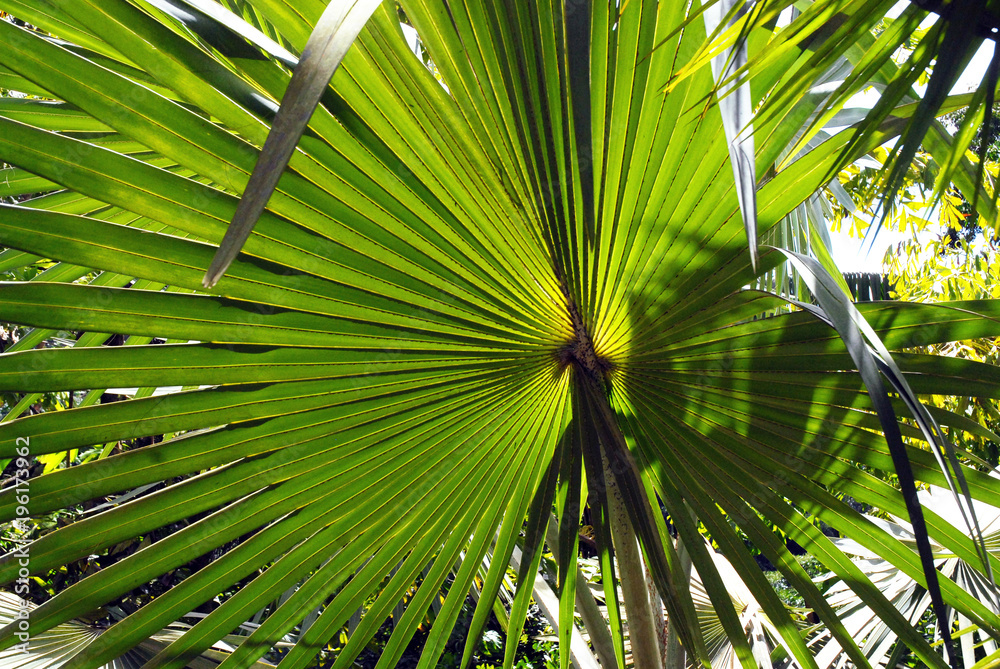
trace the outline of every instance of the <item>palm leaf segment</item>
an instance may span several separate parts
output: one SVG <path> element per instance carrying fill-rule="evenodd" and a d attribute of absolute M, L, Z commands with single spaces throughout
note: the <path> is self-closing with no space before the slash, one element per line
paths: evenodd
<path fill-rule="evenodd" d="M 903 649 L 893 644 L 897 637 L 854 594 L 846 584 L 837 580 L 826 591 L 831 605 L 838 609 L 853 637 L 862 641 L 862 647 L 873 666 L 895 666 Z M 924 589 L 892 564 L 849 539 L 836 539 L 835 543 L 846 553 L 855 557 L 855 561 L 904 615 L 915 624 L 925 615 L 930 605 L 929 597 Z M 985 663 L 994 662 L 998 654 L 996 642 L 989 632 L 980 629 L 957 608 L 949 611 L 949 626 L 955 629 L 961 656 L 960 667 L 972 667 L 978 652 L 986 657 Z M 989 583 L 980 572 L 943 546 L 935 544 L 936 567 L 946 576 L 972 595 L 995 608 L 995 594 Z M 932 487 L 919 493 L 923 507 L 957 528 L 962 529 L 961 512 L 947 492 L 939 488 Z M 988 550 L 996 555 L 1000 538 L 1000 509 L 977 503 L 977 512 Z M 817 661 L 821 667 L 843 667 L 849 663 L 836 642 L 824 643 L 829 636 L 820 631 L 812 642 L 822 647 L 817 654 Z M 904 542 L 912 545 L 913 529 L 903 520 L 872 519 Z"/>
<path fill-rule="evenodd" d="M 33 638 L 31 642 L 31 654 L 27 658 L 20 648 L 15 647 L 0 652 L 0 666 L 30 669 L 55 669 L 63 665 L 67 659 L 92 643 L 106 630 L 75 619 L 56 626 Z M 191 625 L 176 623 L 153 635 L 119 657 L 101 667 L 101 669 L 140 669 L 154 656 L 183 634 Z M 187 664 L 193 669 L 212 669 L 228 656 L 238 644 L 247 637 L 239 635 L 228 635 Z M 34 605 L 11 593 L 3 592 L 0 596 L 0 621 L 5 625 L 31 615 Z M 255 669 L 271 669 L 273 665 L 263 662 L 252 664 Z"/>
<path fill-rule="evenodd" d="M 778 526 L 844 578 L 929 665 L 943 661 L 866 577 L 810 521 L 819 517 L 922 580 L 917 556 L 838 499 L 839 492 L 903 514 L 899 493 L 851 464 L 890 469 L 891 459 L 837 334 L 805 313 L 753 320 L 782 301 L 741 287 L 779 262 L 770 252 L 752 269 L 721 117 L 708 106 L 715 83 L 707 67 L 670 83 L 706 39 L 703 25 L 679 3 L 520 3 L 407 0 L 400 4 L 434 63 L 433 73 L 412 55 L 393 4 L 379 6 L 335 75 L 242 253 L 212 290 L 202 290 L 202 276 L 237 206 L 295 62 L 324 6 L 318 1 L 253 0 L 228 4 L 245 18 L 219 23 L 219 6 L 184 0 L 8 2 L 0 6 L 49 35 L 0 21 L 4 85 L 40 98 L 1 101 L 0 158 L 8 164 L 3 195 L 42 193 L 0 213 L 5 268 L 47 259 L 58 262 L 31 282 L 3 284 L 0 319 L 36 328 L 0 361 L 0 388 L 29 394 L 85 388 L 92 406 L 106 387 L 140 388 L 129 401 L 20 418 L 0 426 L 0 453 L 7 458 L 28 438 L 33 456 L 165 433 L 166 441 L 31 480 L 32 515 L 155 482 L 182 480 L 45 536 L 30 546 L 32 572 L 42 572 L 175 522 L 184 529 L 58 594 L 33 612 L 32 634 L 65 622 L 222 545 L 239 545 L 95 640 L 66 666 L 100 666 L 236 583 L 250 582 L 146 666 L 179 667 L 298 583 L 302 583 L 222 666 L 248 666 L 318 606 L 324 609 L 280 665 L 302 668 L 363 604 L 366 613 L 338 657 L 338 668 L 351 662 L 416 581 L 420 581 L 379 663 L 393 667 L 447 580 L 447 598 L 424 649 L 422 666 L 432 666 L 444 647 L 484 553 L 497 541 L 465 656 L 469 659 L 526 517 L 527 527 L 516 610 L 523 617 L 549 510 L 555 503 L 560 518 L 560 618 L 572 622 L 577 527 L 585 490 L 599 520 L 604 572 L 613 573 L 606 485 L 621 495 L 673 620 L 693 658 L 708 662 L 689 590 L 657 506 L 666 506 L 712 600 L 726 601 L 725 587 L 698 531 L 705 528 L 752 591 L 798 662 L 815 666 L 800 635 L 731 526 L 735 522 L 820 612 L 841 644 L 862 665 L 863 655 L 771 529 Z M 755 127 L 758 227 L 762 234 L 817 189 L 840 160 L 845 140 L 834 136 L 783 170 L 767 172 L 808 113 L 792 102 Z M 890 348 L 998 333 L 1000 308 L 990 302 L 944 306 L 875 304 L 863 311 Z M 942 374 L 923 358 L 904 368 L 916 392 L 996 394 L 994 371 L 974 365 Z M 809 59 L 794 44 L 748 79 L 755 102 Z M 986 629 L 1000 630 L 996 614 L 946 580 L 944 598 Z M 99 346 L 107 337 L 91 333 L 63 350 L 26 350 L 60 331 L 126 334 L 129 346 Z M 756 666 L 739 619 L 729 606 L 718 610 L 743 666 Z M 940 483 L 942 476 L 928 452 L 910 450 L 918 479 Z M 973 555 L 966 541 L 932 518 L 929 527 L 956 554 Z M 971 469 L 966 474 L 974 496 L 996 503 L 993 481 Z M 770 34 L 758 27 L 745 36 L 752 63 Z M 10 489 L 0 494 L 3 517 L 15 518 L 18 500 Z M 0 560 L 2 581 L 17 578 L 17 558 Z"/>

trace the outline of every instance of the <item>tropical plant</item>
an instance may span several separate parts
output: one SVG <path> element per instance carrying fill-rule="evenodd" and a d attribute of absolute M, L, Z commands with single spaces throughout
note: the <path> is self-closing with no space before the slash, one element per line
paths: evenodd
<path fill-rule="evenodd" d="M 869 608 L 862 604 L 845 583 L 837 580 L 827 591 L 829 602 L 840 611 L 845 625 L 858 640 L 873 666 L 895 667 L 906 650 L 905 645 L 896 643 L 897 637 Z M 931 600 L 924 589 L 890 563 L 848 539 L 838 539 L 834 542 L 847 553 L 857 557 L 856 564 L 871 578 L 908 620 L 918 625 L 928 613 Z M 942 546 L 935 545 L 935 562 L 938 570 L 966 591 L 995 608 L 997 604 L 994 591 L 980 573 Z M 949 613 L 949 627 L 955 630 L 961 652 L 960 667 L 972 667 L 976 660 L 976 650 L 982 648 L 981 654 L 993 655 L 997 648 L 996 641 L 957 610 L 951 609 Z M 960 509 L 954 504 L 948 491 L 934 487 L 919 493 L 923 507 L 932 511 L 960 530 L 963 524 Z M 994 554 L 1000 552 L 1000 509 L 977 504 L 977 513 L 988 548 Z M 823 648 L 817 653 L 817 662 L 822 667 L 850 667 L 850 661 L 840 650 L 836 641 L 829 642 L 829 636 L 821 632 L 814 643 Z M 904 520 L 872 519 L 902 540 L 912 542 L 912 530 Z"/>
<path fill-rule="evenodd" d="M 211 552 L 212 562 L 101 634 L 65 666 L 98 667 L 202 605 L 208 614 L 145 666 L 181 667 L 260 610 L 268 615 L 222 666 L 247 667 L 292 631 L 299 635 L 280 667 L 305 667 L 345 626 L 352 631 L 334 666 L 348 666 L 404 599 L 378 666 L 394 667 L 433 602 L 441 602 L 419 666 L 437 662 L 488 550 L 493 553 L 462 658 L 470 661 L 516 545 L 523 551 L 505 646 L 511 667 L 552 507 L 558 514 L 557 587 L 560 643 L 568 649 L 573 626 L 580 516 L 586 503 L 594 523 L 616 660 L 625 663 L 616 574 L 620 574 L 636 666 L 659 667 L 643 561 L 689 659 L 709 663 L 681 551 L 687 552 L 714 603 L 731 601 L 702 530 L 738 572 L 797 664 L 815 667 L 810 649 L 743 542 L 748 537 L 815 609 L 852 661 L 867 667 L 863 652 L 773 528 L 794 539 L 845 581 L 926 664 L 943 668 L 944 659 L 816 525 L 823 521 L 889 561 L 993 635 L 1000 635 L 1000 616 L 933 570 L 926 533 L 974 566 L 979 545 L 914 504 L 914 477 L 998 504 L 996 481 L 956 457 L 914 395 L 970 393 L 996 399 L 995 368 L 919 355 L 895 366 L 886 349 L 1000 334 L 1000 302 L 852 304 L 819 262 L 756 245 L 785 217 L 855 159 L 896 136 L 918 141 L 936 113 L 991 96 L 915 103 L 904 95 L 938 50 L 945 65 L 977 41 L 945 11 L 904 68 L 886 58 L 928 14 L 915 4 L 877 38 L 870 33 L 895 1 L 822 0 L 779 22 L 790 2 L 760 3 L 742 16 L 732 3 L 406 0 L 400 3 L 238 0 L 1 0 L 20 23 L 0 21 L 1 85 L 28 97 L 0 100 L 0 195 L 35 195 L 0 210 L 4 263 L 54 261 L 42 274 L 0 286 L 0 320 L 34 328 L 0 357 L 0 390 L 34 395 L 85 389 L 83 406 L 22 417 L 13 409 L 0 429 L 0 456 L 13 459 L 15 483 L 0 494 L 3 518 L 43 514 L 156 482 L 169 484 L 56 530 L 0 560 L 0 582 L 54 568 L 165 526 L 177 531 L 58 593 L 32 612 L 29 633 L 36 636 Z M 22 481 L 30 457 L 161 435 L 161 441 Z M 811 141 L 854 91 L 877 79 L 887 83 L 885 99 L 855 131 Z M 817 300 L 770 318 L 788 297 L 744 288 L 790 257 Z M 844 494 L 913 521 L 921 556 L 841 500 Z M 974 198 L 976 171 L 931 125 L 930 147 Z M 716 605 L 719 619 L 743 667 L 758 666 L 736 610 Z M 922 430 L 897 419 L 878 372 L 883 373 Z M 812 87 L 846 59 L 849 74 L 831 95 Z M 415 28 L 427 59 L 415 57 L 400 24 Z M 897 469 L 903 493 L 869 472 Z M 13 623 L 0 630 L 0 650 L 18 642 Z M 904 444 L 900 435 L 929 438 L 927 450 Z M 75 345 L 32 350 L 57 335 Z M 99 404 L 109 387 L 128 399 Z M 975 205 L 995 218 L 990 197 Z M 223 238 L 223 254 L 202 280 Z"/>
<path fill-rule="evenodd" d="M 712 666 L 722 669 L 739 669 L 741 662 L 735 652 L 735 645 L 720 623 L 717 606 L 733 606 L 737 612 L 758 667 L 772 666 L 772 654 L 778 649 L 788 651 L 782 645 L 782 636 L 739 575 L 722 555 L 712 552 L 712 557 L 729 594 L 729 600 L 713 601 L 696 570 L 692 574 L 691 586 L 693 599 L 710 656 Z M 790 656 L 785 652 L 785 658 Z"/>
<path fill-rule="evenodd" d="M 63 665 L 65 660 L 89 645 L 104 632 L 105 628 L 97 627 L 84 621 L 74 619 L 51 628 L 34 639 L 30 661 L 26 659 L 19 649 L 13 648 L 0 652 L 0 667 L 25 667 L 31 669 L 54 669 Z M 139 669 L 150 659 L 189 629 L 189 625 L 173 624 L 168 628 L 160 631 L 104 666 L 100 669 Z M 212 669 L 228 656 L 236 645 L 246 637 L 231 635 L 203 652 L 201 656 L 193 659 L 188 665 L 194 669 Z M 11 593 L 0 592 L 0 622 L 6 625 L 21 618 L 23 602 L 21 598 Z M 268 669 L 274 666 L 262 661 L 252 665 L 256 669 Z M 36 606 L 29 601 L 25 608 L 29 617 Z"/>

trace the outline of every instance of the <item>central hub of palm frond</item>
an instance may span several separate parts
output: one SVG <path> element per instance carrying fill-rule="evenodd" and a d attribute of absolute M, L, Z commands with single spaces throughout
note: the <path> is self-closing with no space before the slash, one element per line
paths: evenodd
<path fill-rule="evenodd" d="M 594 346 L 592 338 L 575 303 L 569 299 L 567 306 L 574 331 L 574 338 L 558 350 L 559 361 L 564 365 L 574 365 L 602 384 L 614 367 L 613 363 L 605 357 L 600 356 Z"/>

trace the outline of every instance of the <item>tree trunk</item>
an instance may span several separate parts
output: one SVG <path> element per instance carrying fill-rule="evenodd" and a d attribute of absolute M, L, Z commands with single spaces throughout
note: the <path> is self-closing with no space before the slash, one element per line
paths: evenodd
<path fill-rule="evenodd" d="M 609 468 L 607 458 L 603 458 L 611 529 L 625 605 L 634 669 L 662 669 L 658 638 L 648 593 L 644 569 L 635 533 L 630 522 L 621 493 Z"/>

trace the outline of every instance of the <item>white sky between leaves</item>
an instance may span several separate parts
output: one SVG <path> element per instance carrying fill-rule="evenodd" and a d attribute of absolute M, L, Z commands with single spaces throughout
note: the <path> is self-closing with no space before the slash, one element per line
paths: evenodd
<path fill-rule="evenodd" d="M 874 239 L 863 240 L 850 236 L 846 224 L 837 234 L 831 231 L 832 251 L 835 262 L 843 272 L 858 272 L 881 273 L 883 269 L 883 259 L 888 249 L 912 237 L 913 233 L 909 231 L 901 233 L 883 228 Z M 978 51 L 951 91 L 952 94 L 968 93 L 979 85 L 992 57 L 994 44 L 987 39 Z M 878 94 L 871 90 L 870 92 L 856 97 L 851 106 L 871 107 Z M 931 225 L 916 237 L 922 242 L 930 241 L 940 234 L 938 226 Z M 889 15 L 896 15 L 906 4 L 901 2 Z M 936 212 L 929 216 L 930 220 L 935 221 Z M 922 87 L 917 87 L 920 94 Z"/>

